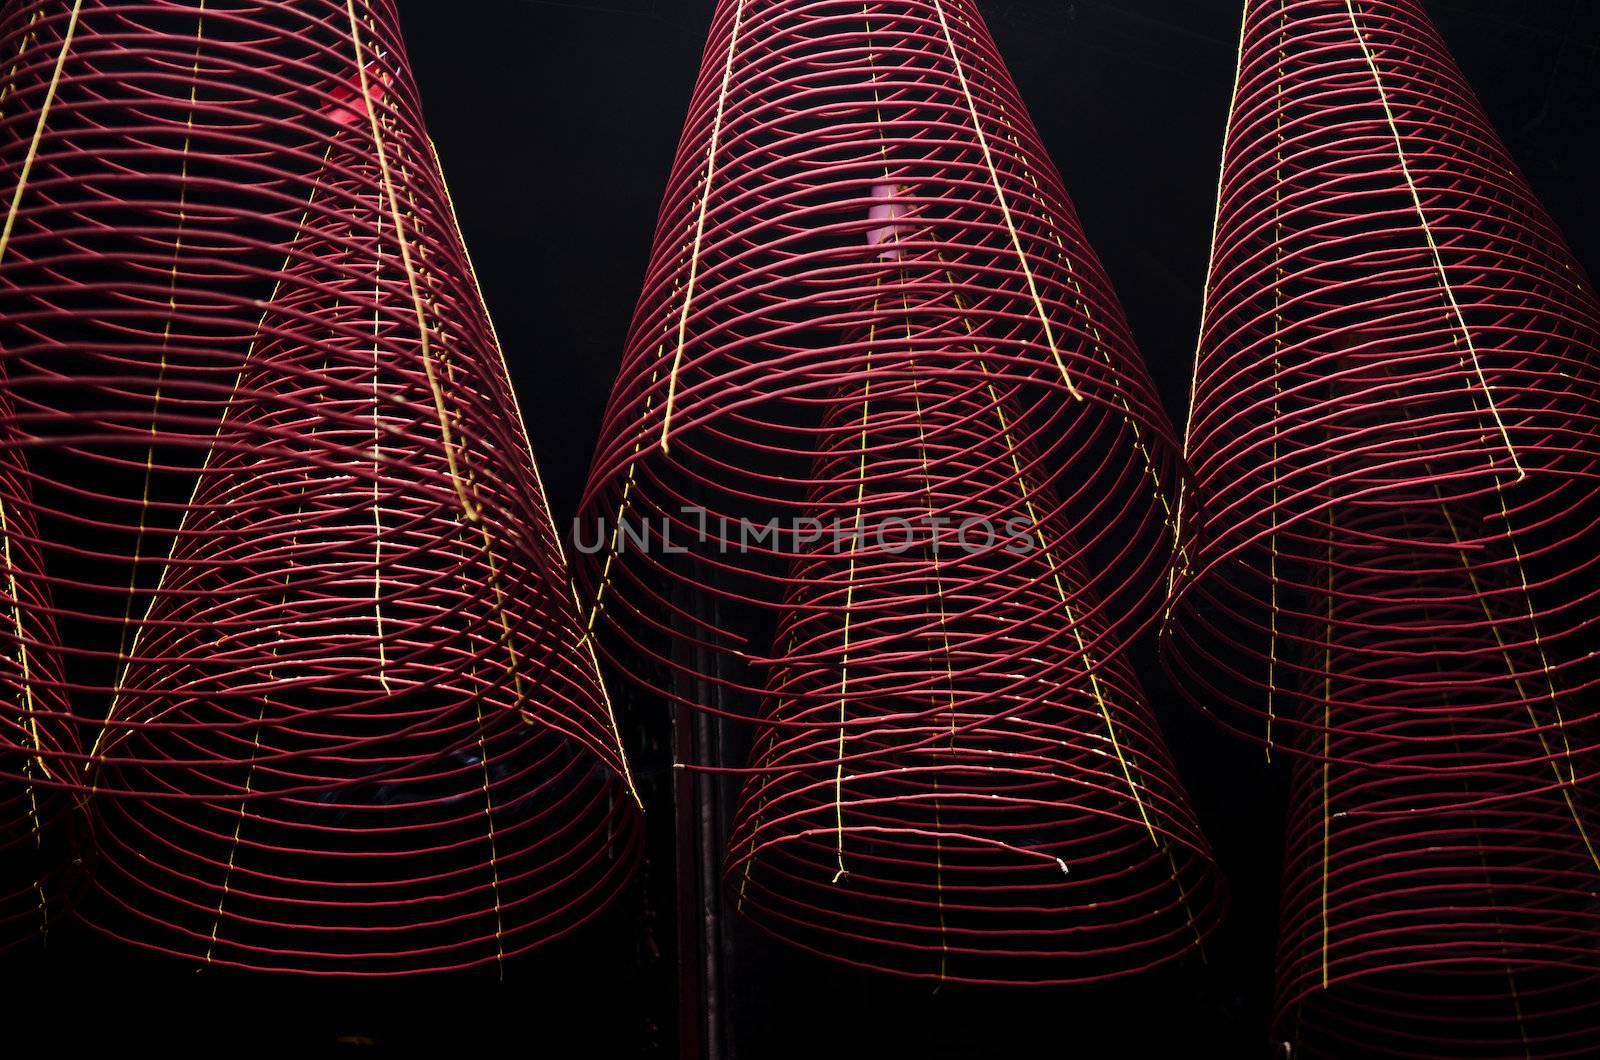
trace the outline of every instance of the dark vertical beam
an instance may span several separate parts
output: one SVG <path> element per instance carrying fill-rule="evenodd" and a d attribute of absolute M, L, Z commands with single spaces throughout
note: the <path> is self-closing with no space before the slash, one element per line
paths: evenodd
<path fill-rule="evenodd" d="M 720 720 L 680 705 L 674 712 L 674 807 L 676 838 L 680 1060 L 732 1060 L 731 1040 L 725 991 L 727 944 L 724 931 L 720 868 L 725 839 L 724 808 L 720 801 L 718 778 L 691 768 L 719 762 Z"/>
<path fill-rule="evenodd" d="M 707 998 L 710 993 L 706 967 L 703 919 L 703 864 L 697 775 L 687 767 L 700 757 L 697 730 L 704 719 L 685 706 L 674 706 L 672 749 L 676 884 L 676 940 L 678 979 L 678 1060 L 713 1060 L 715 1053 L 708 1043 Z"/>

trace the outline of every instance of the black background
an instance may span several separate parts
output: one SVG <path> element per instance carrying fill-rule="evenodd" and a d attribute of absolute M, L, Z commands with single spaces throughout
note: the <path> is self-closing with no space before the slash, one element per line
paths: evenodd
<path fill-rule="evenodd" d="M 398 0 L 413 65 L 464 229 L 515 378 L 558 523 L 571 520 L 643 273 L 658 205 L 705 40 L 711 0 Z M 140 1044 L 218 1055 L 369 1055 L 420 1050 L 443 1057 L 621 1057 L 674 1055 L 671 913 L 662 894 L 673 869 L 659 841 L 646 871 L 648 886 L 590 930 L 506 971 L 450 980 L 351 986 L 196 973 L 85 939 L 54 943 L 43 961 L 7 962 L 0 984 L 1 1050 L 33 1030 L 62 1052 Z M 739 933 L 731 993 L 734 1041 L 741 1060 L 897 1058 L 980 1060 L 1265 1054 L 1278 850 L 1275 777 L 1257 751 L 1232 743 L 1182 707 L 1148 658 L 1142 675 L 1231 884 L 1229 928 L 1200 963 L 1099 989 L 1058 993 L 914 988 L 835 970 Z M 978 0 L 1125 307 L 1173 419 L 1183 416 L 1237 36 L 1240 0 Z M 1427 6 L 1505 141 L 1591 275 L 1600 267 L 1600 212 L 1592 205 L 1600 164 L 1600 5 L 1590 0 L 1428 0 Z M 635 717 L 628 738 L 641 746 L 661 737 L 658 723 Z M 657 798 L 649 827 L 671 833 L 670 808 Z"/>

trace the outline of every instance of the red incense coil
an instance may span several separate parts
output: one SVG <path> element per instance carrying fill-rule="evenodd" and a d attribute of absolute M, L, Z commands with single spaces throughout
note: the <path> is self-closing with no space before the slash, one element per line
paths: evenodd
<path fill-rule="evenodd" d="M 44 588 L 55 600 L 63 645 L 58 717 L 79 740 L 58 750 L 58 787 L 93 790 L 100 819 L 97 926 L 136 943 L 209 963 L 317 974 L 394 974 L 496 962 L 575 928 L 599 911 L 627 878 L 636 847 L 636 804 L 593 655 L 583 644 L 565 565 L 498 348 L 425 130 L 392 3 L 313 0 L 164 4 L 61 1 L 12 5 L 0 27 L 0 50 L 19 57 L 10 77 L 0 162 L 14 181 L 11 236 L 0 252 L 0 307 L 14 449 L 27 459 Z"/>
<path fill-rule="evenodd" d="M 908 976 L 999 982 L 1062 982 L 1131 972 L 1190 951 L 1212 926 L 1217 898 L 1209 860 L 1121 649 L 1148 616 L 1174 540 L 1165 494 L 1175 479 L 1174 442 L 1115 300 L 977 11 L 967 0 L 896 0 L 866 3 L 725 0 L 719 4 L 660 218 L 651 263 L 600 439 L 578 525 L 587 624 L 611 662 L 652 693 L 695 709 L 761 721 L 750 777 L 731 840 L 726 878 L 741 907 L 772 933 L 832 958 Z"/>
<path fill-rule="evenodd" d="M 789 0 L 729 0 L 719 3 L 658 225 L 651 261 L 579 514 L 586 619 L 612 663 L 659 694 L 698 708 L 746 716 L 756 711 L 781 650 L 770 647 L 797 560 L 809 551 L 813 464 L 827 437 L 819 424 L 840 395 L 882 376 L 872 362 L 874 345 L 892 334 L 916 353 L 915 373 L 959 387 L 994 387 L 1012 413 L 1011 436 L 1035 455 L 1027 471 L 1055 508 L 1037 515 L 1070 528 L 1085 581 L 1074 587 L 1073 609 L 1092 616 L 1095 657 L 1109 657 L 1148 614 L 1173 542 L 1165 492 L 1175 483 L 1174 440 L 1114 297 L 975 7 L 965 0 L 794 3 Z M 994 459 L 1014 444 L 995 440 Z"/>
<path fill-rule="evenodd" d="M 1329 563 L 1321 643 L 1297 646 L 1309 658 L 1295 708 L 1321 718 L 1322 736 L 1301 727 L 1290 797 L 1278 978 L 1277 1034 L 1306 1057 L 1536 1058 L 1592 1055 L 1600 1045 L 1600 858 L 1600 805 L 1571 775 L 1593 771 L 1576 764 L 1564 730 L 1534 731 L 1505 705 L 1508 666 L 1476 650 L 1478 605 L 1470 569 L 1429 570 L 1429 548 L 1454 545 L 1446 514 L 1430 497 L 1415 504 L 1342 511 L 1324 525 Z"/>
<path fill-rule="evenodd" d="M 1600 303 L 1494 133 L 1415 0 L 1252 0 L 1246 6 L 1238 79 L 1225 146 L 1215 237 L 1187 436 L 1194 486 L 1183 498 L 1181 556 L 1166 647 L 1180 688 L 1235 729 L 1288 749 L 1318 746 L 1322 721 L 1278 710 L 1304 656 L 1295 642 L 1325 565 L 1319 527 L 1327 512 L 1431 499 L 1476 516 L 1454 543 L 1433 546 L 1437 571 L 1471 567 L 1477 611 L 1457 615 L 1491 670 L 1510 649 L 1520 669 L 1498 688 L 1506 714 L 1545 734 L 1564 726 L 1592 746 L 1597 661 L 1600 434 Z"/>
<path fill-rule="evenodd" d="M 1098 663 L 1082 644 L 1096 639 L 1095 620 L 1074 614 L 1085 574 L 1062 561 L 1076 548 L 1056 522 L 1028 526 L 1027 538 L 992 534 L 1018 507 L 1054 508 L 1019 469 L 1033 464 L 1026 451 L 996 447 L 1012 416 L 985 385 L 920 375 L 910 354 L 891 337 L 873 351 L 874 375 L 826 418 L 813 502 L 818 512 L 841 512 L 861 536 L 819 542 L 796 565 L 778 639 L 786 654 L 773 671 L 767 715 L 732 833 L 726 876 L 739 909 L 769 931 L 811 950 L 859 965 L 925 979 L 1039 984 L 1099 979 L 1160 964 L 1194 948 L 1215 925 L 1221 898 L 1208 847 L 1199 832 L 1131 668 L 1121 655 Z M 937 505 L 951 525 L 912 527 L 919 506 Z M 904 519 L 896 534 L 869 530 Z"/>
<path fill-rule="evenodd" d="M 1295 1055 L 1459 1058 L 1589 1056 L 1600 1046 L 1597 823 L 1590 784 L 1596 772 L 1596 591 L 1600 305 L 1414 0 L 1250 0 L 1245 9 L 1238 79 L 1228 127 L 1186 448 L 1194 474 L 1181 506 L 1179 556 L 1164 648 L 1180 689 L 1231 726 L 1294 758 L 1278 976 L 1277 1032 Z"/>

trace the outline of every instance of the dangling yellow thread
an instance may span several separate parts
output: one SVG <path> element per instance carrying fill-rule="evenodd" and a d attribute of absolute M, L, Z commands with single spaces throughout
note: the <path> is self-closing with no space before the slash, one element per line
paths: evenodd
<path fill-rule="evenodd" d="M 709 199 L 716 168 L 716 160 L 727 97 L 730 87 L 734 61 L 744 12 L 744 0 L 737 2 L 709 144 L 705 173 L 702 186 L 688 279 L 677 328 L 677 345 L 670 373 L 660 441 L 662 452 L 669 450 L 669 436 L 679 375 L 685 347 L 688 321 L 698 272 Z"/>
<path fill-rule="evenodd" d="M 1362 29 L 1353 0 L 1345 0 L 1350 22 L 1377 89 L 1380 101 L 1395 147 L 1402 175 L 1409 192 L 1444 293 L 1466 343 L 1476 376 L 1488 402 L 1489 409 L 1520 481 L 1526 476 L 1483 369 L 1468 325 L 1448 277 L 1448 272 L 1427 217 L 1420 193 L 1411 173 L 1400 132 L 1393 113 L 1379 68 Z"/>
<path fill-rule="evenodd" d="M 393 694 L 387 674 L 388 668 L 382 607 L 383 564 L 382 557 L 383 529 L 380 486 L 382 461 L 380 403 L 381 399 L 380 379 L 381 373 L 380 365 L 383 250 L 382 235 L 383 218 L 381 208 L 378 212 L 375 243 L 376 255 L 374 274 L 372 389 L 372 421 L 373 429 L 372 470 L 373 478 L 372 495 L 374 539 L 373 604 L 376 632 L 380 684 L 386 694 Z"/>
<path fill-rule="evenodd" d="M 488 760 L 489 756 L 483 722 L 483 696 L 475 696 L 480 764 L 482 770 L 486 833 L 490 857 L 489 865 L 493 897 L 495 922 L 496 962 L 502 980 L 504 973 L 504 925 L 497 839 Z M 469 668 L 468 681 L 475 684 L 477 679 L 476 664 Z"/>
<path fill-rule="evenodd" d="M 1196 342 L 1196 351 L 1193 359 L 1187 416 L 1185 420 L 1182 455 L 1186 463 L 1189 459 L 1198 388 L 1199 367 L 1210 304 L 1212 274 L 1214 270 L 1226 169 L 1227 151 L 1232 133 L 1240 86 L 1245 41 L 1248 23 L 1246 18 L 1241 18 L 1235 65 L 1235 75 L 1224 128 L 1224 143 L 1219 165 L 1215 208 L 1208 253 L 1208 271 L 1202 290 L 1200 313 L 1200 329 Z M 1186 480 L 1180 479 L 1173 523 L 1178 563 L 1174 563 L 1168 577 L 1168 604 L 1163 616 L 1163 624 L 1171 620 L 1172 606 L 1178 578 L 1189 573 L 1189 558 L 1183 541 L 1182 528 L 1187 489 Z"/>
<path fill-rule="evenodd" d="M 35 759 L 45 778 L 54 779 L 42 755 L 42 744 L 38 726 L 26 635 L 21 615 L 21 598 L 11 548 L 11 531 L 5 503 L 0 499 L 0 544 L 6 569 L 14 628 L 17 639 L 17 656 L 28 723 L 28 729 L 36 752 Z"/>
<path fill-rule="evenodd" d="M 35 756 L 23 760 L 24 772 L 31 778 L 35 762 L 47 779 L 54 779 L 44 758 L 37 720 L 26 638 L 21 617 L 21 601 L 12 556 L 10 527 L 4 502 L 0 499 L 0 538 L 11 598 L 13 619 L 17 641 L 17 656 L 27 719 L 27 728 L 35 748 Z M 37 848 L 42 848 L 42 820 L 39 814 L 38 796 L 33 783 L 26 786 L 29 819 Z M 34 879 L 42 925 L 41 930 L 48 932 L 48 905 L 42 879 Z"/>
<path fill-rule="evenodd" d="M 848 874 L 843 859 L 844 826 L 842 806 L 842 791 L 846 745 L 846 715 L 851 623 L 853 611 L 854 579 L 861 535 L 864 531 L 863 520 L 869 421 L 871 378 L 869 374 L 864 384 L 859 450 L 858 479 L 856 495 L 856 535 L 852 542 L 847 578 L 839 700 L 839 733 L 837 746 L 838 756 L 835 780 L 835 796 L 837 855 L 837 871 L 832 881 L 835 885 Z M 868 336 L 869 346 L 875 340 L 875 323 Z M 866 367 L 870 373 L 870 355 Z"/>
<path fill-rule="evenodd" d="M 964 97 L 999 206 L 1052 355 L 1070 394 L 1077 400 L 1082 400 L 1083 396 L 1076 387 L 1056 342 L 1053 329 L 1039 294 L 1034 276 L 1023 248 L 977 110 L 975 102 L 966 79 L 962 62 L 947 21 L 941 0 L 934 0 L 934 7 L 950 52 L 958 82 Z"/>
<path fill-rule="evenodd" d="M 431 347 L 430 330 L 402 214 L 387 158 L 387 154 L 377 112 L 377 102 L 372 98 L 354 0 L 347 0 L 347 11 L 362 97 L 368 116 L 385 192 L 389 205 L 414 306 L 424 369 L 434 403 L 451 478 L 465 519 L 475 522 L 480 519 L 480 510 L 468 493 L 460 471 L 456 443 Z"/>
<path fill-rule="evenodd" d="M 1272 476 L 1270 512 L 1269 557 L 1269 641 L 1264 751 L 1266 762 L 1271 762 L 1276 714 L 1279 620 L 1278 566 L 1280 555 L 1278 540 L 1279 512 L 1279 429 L 1283 336 L 1283 283 L 1287 275 L 1282 262 L 1284 230 L 1282 215 L 1282 193 L 1284 150 L 1282 87 L 1287 60 L 1286 39 L 1288 19 L 1285 3 L 1279 0 L 1279 75 L 1277 81 L 1275 118 L 1276 144 L 1273 184 L 1274 202 L 1274 266 L 1273 391 Z"/>
<path fill-rule="evenodd" d="M 62 72 L 76 32 L 83 0 L 74 0 L 63 40 L 39 115 L 10 204 L 4 226 L 0 233 L 0 261 L 2 261 L 12 235 L 22 199 L 36 158 L 51 107 L 56 97 Z"/>

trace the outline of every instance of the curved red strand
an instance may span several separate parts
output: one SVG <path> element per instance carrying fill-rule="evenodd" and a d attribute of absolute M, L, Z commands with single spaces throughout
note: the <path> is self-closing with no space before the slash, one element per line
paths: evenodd
<path fill-rule="evenodd" d="M 129 941 L 208 963 L 317 974 L 391 974 L 493 963 L 573 929 L 599 911 L 629 875 L 638 813 L 594 657 L 582 643 L 566 568 L 500 355 L 422 118 L 393 6 L 386 0 L 213 0 L 203 5 L 154 5 L 113 0 L 41 0 L 8 7 L 0 47 L 10 63 L 0 141 L 11 215 L 0 250 L 5 410 L 8 570 L 34 587 L 0 637 L 38 659 L 22 696 L 7 670 L 5 773 L 14 786 L 92 791 L 98 843 L 92 922 Z"/>
<path fill-rule="evenodd" d="M 1167 496 L 1176 476 L 1175 442 L 1106 280 L 976 9 L 966 0 L 892 0 L 866 3 L 729 0 L 719 3 L 661 213 L 647 277 L 599 441 L 579 522 L 586 624 L 613 665 L 665 700 L 759 724 L 747 776 L 725 868 L 732 899 L 761 926 L 818 954 L 903 975 L 957 980 L 1057 983 L 1130 972 L 1187 953 L 1214 926 L 1219 896 L 1209 857 L 1122 648 L 1151 614 L 1173 539 Z"/>
<path fill-rule="evenodd" d="M 1290 746 L 1292 729 L 1320 730 L 1319 720 L 1276 709 L 1281 690 L 1296 681 L 1293 642 L 1315 637 L 1319 619 L 1297 614 L 1296 585 L 1321 584 L 1324 524 L 1352 511 L 1434 495 L 1445 508 L 1481 514 L 1481 526 L 1434 550 L 1434 568 L 1469 565 L 1481 579 L 1478 652 L 1498 658 L 1502 645 L 1538 645 L 1503 685 L 1508 710 L 1531 696 L 1517 685 L 1554 685 L 1568 724 L 1595 718 L 1593 641 L 1600 616 L 1596 493 L 1600 486 L 1600 303 L 1499 142 L 1418 4 L 1405 0 L 1266 0 L 1247 4 L 1239 77 L 1228 134 L 1188 436 L 1195 487 L 1186 497 L 1169 655 L 1186 692 L 1249 735 Z"/>
<path fill-rule="evenodd" d="M 1193 488 L 1185 496 L 1165 655 L 1180 687 L 1202 707 L 1293 760 L 1278 981 L 1278 1032 L 1303 1055 L 1480 1058 L 1587 1056 L 1600 1049 L 1600 912 L 1593 901 L 1600 872 L 1592 782 L 1597 772 L 1597 669 L 1600 433 L 1600 302 L 1517 171 L 1416 0 L 1251 0 L 1246 6 L 1238 79 L 1227 135 L 1188 438 Z"/>
<path fill-rule="evenodd" d="M 1545 703 L 1507 711 L 1502 700 L 1508 667 L 1536 665 L 1531 648 L 1508 646 L 1502 659 L 1478 651 L 1482 575 L 1468 567 L 1430 568 L 1430 549 L 1452 550 L 1455 532 L 1472 526 L 1426 491 L 1408 505 L 1395 500 L 1326 525 L 1330 565 L 1322 595 L 1323 641 L 1296 646 L 1312 684 L 1296 691 L 1299 710 L 1320 713 L 1325 732 L 1295 731 L 1278 973 L 1278 1031 L 1310 1056 L 1484 1057 L 1587 1056 L 1600 1044 L 1600 911 L 1593 894 L 1600 867 L 1600 811 L 1592 792 L 1570 781 L 1590 758 L 1572 747 L 1564 730 L 1540 731 L 1529 724 Z"/>

